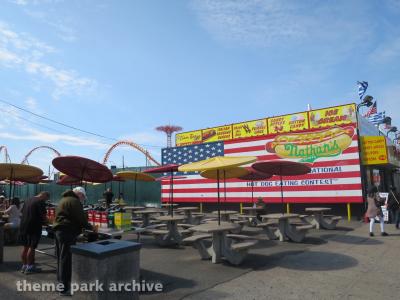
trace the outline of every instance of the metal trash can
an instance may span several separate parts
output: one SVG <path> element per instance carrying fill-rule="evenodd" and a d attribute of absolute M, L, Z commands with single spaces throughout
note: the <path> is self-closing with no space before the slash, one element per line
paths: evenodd
<path fill-rule="evenodd" d="M 134 289 L 134 283 L 140 284 L 140 252 L 141 244 L 128 241 L 113 239 L 94 242 L 81 244 L 71 247 L 72 257 L 72 271 L 71 292 L 79 299 L 139 299 L 139 292 Z"/>

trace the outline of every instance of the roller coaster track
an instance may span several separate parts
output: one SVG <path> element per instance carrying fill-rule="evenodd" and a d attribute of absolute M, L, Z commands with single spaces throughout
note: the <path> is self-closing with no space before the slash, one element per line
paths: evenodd
<path fill-rule="evenodd" d="M 139 151 L 144 154 L 147 160 L 151 161 L 155 164 L 159 166 L 161 165 L 158 161 L 154 159 L 146 149 L 131 141 L 123 140 L 122 141 L 118 141 L 118 142 L 112 145 L 106 153 L 103 160 L 103 164 L 106 165 L 110 155 L 114 149 L 122 145 L 127 146 L 129 146 Z"/>
<path fill-rule="evenodd" d="M 34 148 L 27 153 L 21 163 L 22 164 L 26 164 L 28 161 L 29 156 L 34 152 L 39 149 L 47 149 L 53 152 L 57 157 L 62 155 L 62 154 L 55 149 L 51 147 L 47 146 L 39 146 Z"/>
<path fill-rule="evenodd" d="M 4 161 L 5 163 L 10 162 L 11 162 L 11 160 L 8 154 L 7 147 L 5 145 L 1 145 L 3 146 L 0 146 L 0 154 L 2 150 L 3 152 L 4 150 Z"/>

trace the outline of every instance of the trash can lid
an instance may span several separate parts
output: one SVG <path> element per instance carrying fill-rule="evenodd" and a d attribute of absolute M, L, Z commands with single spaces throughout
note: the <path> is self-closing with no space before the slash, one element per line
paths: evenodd
<path fill-rule="evenodd" d="M 72 246 L 71 247 L 71 253 L 92 257 L 97 258 L 104 258 L 135 251 L 140 250 L 141 246 L 141 243 L 127 241 L 115 239 L 108 239 L 110 240 L 105 240 L 88 243 Z"/>

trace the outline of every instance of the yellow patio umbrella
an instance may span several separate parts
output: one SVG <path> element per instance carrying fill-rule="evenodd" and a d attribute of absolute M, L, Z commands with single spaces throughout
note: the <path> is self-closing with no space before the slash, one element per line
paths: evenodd
<path fill-rule="evenodd" d="M 201 171 L 216 171 L 215 177 L 217 178 L 217 186 L 218 208 L 218 224 L 220 224 L 220 204 L 219 183 L 219 179 L 225 169 L 225 174 L 228 169 L 242 165 L 255 162 L 257 158 L 253 156 L 219 156 L 200 161 L 183 165 L 177 169 L 182 172 Z"/>
<path fill-rule="evenodd" d="M 136 189 L 138 179 L 140 181 L 150 182 L 155 181 L 155 178 L 150 175 L 141 172 L 129 171 L 119 171 L 121 172 L 117 172 L 116 175 L 121 178 L 127 180 L 133 180 L 134 182 L 134 205 L 136 202 Z"/>
<path fill-rule="evenodd" d="M 32 166 L 23 164 L 5 163 L 0 163 L 0 180 L 7 179 L 13 182 L 43 176 L 43 171 L 39 168 Z M 9 199 L 13 197 L 12 188 L 13 184 L 10 183 Z"/>

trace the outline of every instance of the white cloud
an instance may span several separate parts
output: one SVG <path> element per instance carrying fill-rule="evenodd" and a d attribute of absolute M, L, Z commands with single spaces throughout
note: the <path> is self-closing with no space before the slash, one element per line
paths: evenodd
<path fill-rule="evenodd" d="M 392 38 L 392 39 L 381 44 L 370 54 L 370 60 L 374 63 L 386 63 L 394 60 L 400 57 L 400 38 Z"/>
<path fill-rule="evenodd" d="M 0 129 L 0 139 L 6 139 L 22 141 L 36 141 L 42 144 L 48 144 L 52 145 L 58 143 L 75 146 L 92 147 L 99 149 L 107 149 L 110 145 L 96 139 L 64 133 L 51 133 L 35 128 L 33 121 L 20 114 L 20 111 L 12 107 L 0 105 L 0 114 L 3 126 Z M 32 109 L 39 111 L 36 100 L 30 97 L 26 101 L 27 105 Z"/>
<path fill-rule="evenodd" d="M 25 102 L 26 105 L 29 110 L 33 111 L 37 111 L 38 107 L 37 109 L 37 102 L 34 98 L 30 97 L 28 97 Z"/>
<path fill-rule="evenodd" d="M 82 76 L 76 70 L 58 68 L 43 61 L 43 58 L 47 55 L 56 52 L 54 48 L 24 33 L 19 34 L 13 31 L 4 23 L 0 23 L 0 65 L 10 68 L 26 70 L 27 74 L 38 76 L 42 79 L 48 80 L 54 84 L 52 95 L 54 99 L 59 99 L 62 95 L 75 94 L 81 95 L 87 93 L 91 93 L 97 88 L 97 84 L 96 80 Z"/>
<path fill-rule="evenodd" d="M 31 17 L 37 21 L 42 23 L 54 29 L 55 29 L 57 36 L 66 42 L 73 42 L 77 40 L 77 33 L 72 25 L 70 19 L 60 18 L 60 16 L 56 16 L 52 13 L 47 13 L 43 11 L 36 11 L 25 9 L 24 11 L 27 15 Z"/>
<path fill-rule="evenodd" d="M 338 1 L 333 8 L 330 3 L 320 2 L 307 3 L 300 1 L 289 1 L 273 0 L 269 1 L 259 0 L 238 1 L 228 0 L 192 0 L 192 6 L 199 19 L 201 25 L 213 36 L 218 40 L 252 46 L 266 47 L 279 45 L 283 47 L 289 47 L 294 44 L 313 47 L 317 45 L 327 47 L 327 42 L 335 47 L 330 51 L 337 51 L 343 48 L 356 47 L 358 41 L 364 39 L 370 33 L 366 22 L 363 18 L 364 8 L 347 1 Z M 359 32 L 355 36 L 354 32 Z"/>
<path fill-rule="evenodd" d="M 166 137 L 163 134 L 155 132 L 150 131 L 148 132 L 138 132 L 133 134 L 125 135 L 121 136 L 120 139 L 123 140 L 128 140 L 144 146 L 144 147 L 149 146 L 157 146 L 161 147 L 165 145 L 166 141 Z"/>
<path fill-rule="evenodd" d="M 386 111 L 386 115 L 392 117 L 392 125 L 396 126 L 400 129 L 400 113 L 399 108 L 400 82 L 398 82 L 390 85 L 386 86 L 381 89 L 375 94 L 377 99 L 378 107 L 378 111 Z"/>

